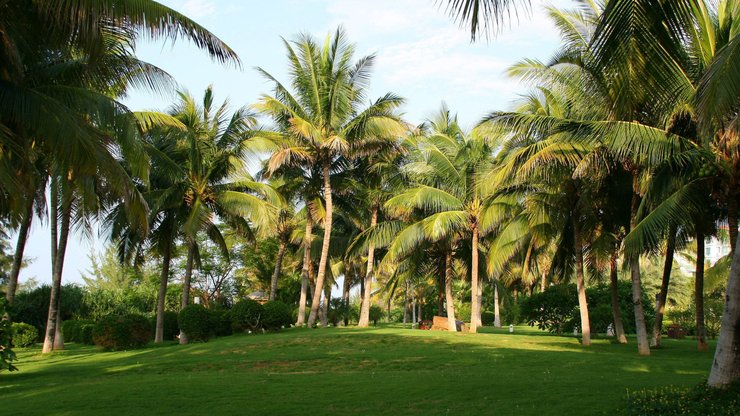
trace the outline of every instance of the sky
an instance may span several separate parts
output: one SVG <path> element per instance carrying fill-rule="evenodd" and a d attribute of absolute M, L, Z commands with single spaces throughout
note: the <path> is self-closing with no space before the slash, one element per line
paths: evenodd
<path fill-rule="evenodd" d="M 137 46 L 137 57 L 166 70 L 182 88 L 199 98 L 208 85 L 213 85 L 217 104 L 228 98 L 234 108 L 256 103 L 261 95 L 271 91 L 271 85 L 254 68 L 261 67 L 281 81 L 287 81 L 287 60 L 282 39 L 293 40 L 300 34 L 309 34 L 322 41 L 340 25 L 344 27 L 351 42 L 356 44 L 356 58 L 371 54 L 376 56 L 368 99 L 373 100 L 389 92 L 405 97 L 404 118 L 413 124 L 419 124 L 436 112 L 444 101 L 465 128 L 471 128 L 484 116 L 492 111 L 509 109 L 518 96 L 527 91 L 527 86 L 505 76 L 506 68 L 524 58 L 548 59 L 555 51 L 560 41 L 555 27 L 548 19 L 544 8 L 548 3 L 558 7 L 571 7 L 571 0 L 559 0 L 549 3 L 533 0 L 530 9 L 520 9 L 517 17 L 513 15 L 495 38 L 471 43 L 468 30 L 453 22 L 435 0 L 281 0 L 265 1 L 221 0 L 164 0 L 160 1 L 193 19 L 227 43 L 240 56 L 242 69 L 217 63 L 185 40 L 173 42 L 142 39 Z M 49 228 L 35 222 L 27 245 L 25 257 L 33 261 L 20 274 L 21 283 L 33 277 L 39 284 L 51 283 Z M 90 269 L 89 252 L 103 250 L 105 239 L 95 235 L 91 238 L 76 235 L 69 244 L 62 282 L 83 283 L 80 275 Z M 145 91 L 133 91 L 122 102 L 133 110 L 166 110 L 175 100 L 175 93 L 155 94 Z"/>

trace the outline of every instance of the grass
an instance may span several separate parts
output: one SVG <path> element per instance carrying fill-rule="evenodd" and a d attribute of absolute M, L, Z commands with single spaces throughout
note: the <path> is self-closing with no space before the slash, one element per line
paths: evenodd
<path fill-rule="evenodd" d="M 42 357 L 37 349 L 18 350 L 20 372 L 0 374 L 0 401 L 5 415 L 139 414 L 280 414 L 429 415 L 532 414 L 607 414 L 625 403 L 626 390 L 668 385 L 692 386 L 707 378 L 713 354 L 696 352 L 694 341 L 664 339 L 664 347 L 648 357 L 637 356 L 634 340 L 628 345 L 611 344 L 609 340 L 597 339 L 590 348 L 581 347 L 574 337 L 551 336 L 526 327 L 517 327 L 516 333 L 487 329 L 478 335 L 412 330 L 389 326 L 369 329 L 294 329 L 267 335 L 237 335 L 185 346 L 171 344 L 124 352 L 99 352 L 95 348 L 70 344 L 67 350 Z"/>

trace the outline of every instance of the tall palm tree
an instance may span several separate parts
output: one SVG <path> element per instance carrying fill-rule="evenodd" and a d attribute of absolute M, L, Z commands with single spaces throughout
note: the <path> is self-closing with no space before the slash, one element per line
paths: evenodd
<path fill-rule="evenodd" d="M 385 205 L 387 212 L 394 217 L 410 217 L 416 211 L 423 212 L 422 218 L 410 224 L 397 238 L 389 249 L 390 258 L 400 258 L 408 254 L 408 250 L 424 242 L 448 242 L 449 249 L 445 255 L 445 286 L 450 330 L 455 330 L 454 314 L 451 290 L 452 253 L 456 240 L 469 237 L 471 245 L 470 269 L 472 288 L 472 306 L 471 333 L 477 330 L 480 304 L 478 300 L 480 237 L 488 231 L 488 224 L 485 220 L 485 196 L 481 193 L 476 181 L 481 167 L 490 161 L 492 150 L 484 137 L 476 132 L 466 135 L 457 123 L 456 119 L 444 105 L 436 118 L 429 121 L 429 132 L 420 143 L 422 159 L 407 165 L 406 169 L 413 171 L 416 183 L 410 188 L 388 200 Z"/>
<path fill-rule="evenodd" d="M 285 134 L 281 134 L 281 149 L 272 154 L 269 164 L 269 170 L 273 171 L 284 165 L 315 166 L 320 168 L 323 181 L 323 194 L 325 206 L 324 235 L 308 326 L 313 326 L 316 320 L 327 268 L 332 229 L 333 209 L 331 176 L 342 168 L 343 161 L 370 152 L 387 141 L 403 134 L 403 125 L 395 111 L 403 102 L 401 98 L 389 93 L 365 107 L 364 101 L 374 56 L 370 55 L 353 62 L 354 46 L 348 43 L 343 28 L 338 28 L 332 37 L 328 35 L 322 47 L 309 35 L 302 36 L 295 42 L 284 42 L 290 63 L 292 89 L 285 86 L 267 72 L 261 69 L 261 73 L 275 84 L 275 92 L 272 96 L 264 95 L 256 108 L 272 117 Z"/>
<path fill-rule="evenodd" d="M 248 133 L 254 123 L 253 115 L 245 108 L 237 109 L 230 117 L 228 100 L 216 108 L 212 88 L 208 86 L 199 105 L 190 94 L 180 92 L 180 101 L 171 109 L 171 115 L 185 126 L 185 130 L 171 129 L 164 133 L 182 148 L 182 154 L 185 158 L 179 166 L 175 180 L 168 191 L 171 201 L 181 214 L 180 230 L 187 249 L 187 259 L 183 283 L 182 308 L 189 306 L 191 280 L 194 264 L 198 258 L 197 235 L 202 232 L 228 257 L 228 250 L 224 238 L 215 221 L 219 217 L 227 221 L 232 219 L 241 223 L 265 227 L 271 222 L 276 210 L 274 203 L 279 203 L 279 195 L 268 185 L 257 182 L 247 172 L 244 160 L 248 146 Z M 181 332 L 180 343 L 188 343 L 185 334 Z"/>

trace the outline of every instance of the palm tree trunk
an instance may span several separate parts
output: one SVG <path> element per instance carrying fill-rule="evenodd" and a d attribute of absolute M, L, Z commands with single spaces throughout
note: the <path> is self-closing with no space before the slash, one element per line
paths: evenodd
<path fill-rule="evenodd" d="M 629 259 L 632 287 L 632 297 L 634 309 L 638 351 L 639 355 L 650 355 L 649 343 L 643 306 L 642 303 L 642 294 L 639 259 L 639 255 L 632 255 Z M 631 230 L 635 228 L 638 222 L 637 215 L 640 203 L 639 186 L 637 173 L 633 173 L 633 195 L 631 204 L 630 227 Z"/>
<path fill-rule="evenodd" d="M 287 245 L 285 241 L 281 239 L 277 256 L 274 272 L 272 276 L 270 293 L 268 299 L 271 301 L 275 300 L 278 284 L 278 280 L 280 273 L 284 255 L 287 248 Z"/>
<path fill-rule="evenodd" d="M 346 270 L 343 283 L 342 300 L 342 304 L 344 309 L 343 312 L 343 323 L 345 327 L 349 325 L 349 310 L 350 296 L 351 280 L 352 280 L 349 276 L 349 270 Z"/>
<path fill-rule="evenodd" d="M 71 212 L 72 198 L 70 184 L 66 184 L 66 186 L 62 193 L 62 202 L 61 223 L 59 226 L 58 236 L 56 231 L 57 221 L 53 220 L 52 237 L 53 243 L 52 258 L 53 263 L 52 272 L 52 283 L 46 330 L 42 353 L 50 353 L 54 348 L 59 346 L 59 342 L 56 338 L 58 331 L 60 304 L 60 297 L 61 283 L 64 259 L 67 245 L 71 219 Z M 53 215 L 56 215 L 56 209 L 53 209 Z"/>
<path fill-rule="evenodd" d="M 367 327 L 369 324 L 369 313 L 372 290 L 372 284 L 374 264 L 374 244 L 370 243 L 368 249 L 368 253 L 367 272 L 364 279 L 363 292 L 360 315 L 358 323 L 358 327 Z M 378 206 L 373 206 L 372 210 L 370 227 L 372 228 L 377 225 L 378 210 Z"/>
<path fill-rule="evenodd" d="M 483 327 L 481 313 L 482 315 L 482 306 L 483 290 L 483 286 L 482 282 L 479 282 L 478 289 L 477 299 L 478 305 L 478 311 L 476 316 L 475 317 L 478 327 L 482 327 L 482 325 Z"/>
<path fill-rule="evenodd" d="M 499 328 L 502 326 L 500 316 L 499 298 L 498 281 L 494 279 L 494 327 Z"/>
<path fill-rule="evenodd" d="M 321 317 L 320 322 L 323 327 L 328 327 L 328 311 L 329 305 L 331 298 L 331 288 L 327 286 L 324 289 L 324 301 L 321 308 Z"/>
<path fill-rule="evenodd" d="M 719 337 L 708 381 L 708 385 L 715 388 L 726 387 L 736 380 L 740 379 L 740 251 L 734 251 L 733 260 L 726 287 L 725 302 L 723 310 Z"/>
<path fill-rule="evenodd" d="M 304 239 L 304 256 L 301 274 L 301 290 L 299 302 L 298 315 L 296 323 L 296 326 L 303 326 L 305 321 L 305 313 L 308 285 L 309 270 L 311 259 L 311 241 L 313 222 L 310 212 L 307 212 L 306 225 Z"/>
<path fill-rule="evenodd" d="M 332 196 L 332 190 L 330 180 L 330 161 L 326 160 L 323 164 L 324 193 L 325 205 L 324 234 L 318 272 L 316 282 L 316 288 L 313 295 L 311 310 L 308 321 L 308 326 L 313 327 L 316 321 L 321 297 L 321 291 L 323 290 L 325 274 L 328 260 L 332 227 L 332 217 L 333 213 Z"/>
<path fill-rule="evenodd" d="M 577 286 L 580 316 L 582 339 L 582 345 L 586 346 L 590 346 L 590 325 L 587 298 L 585 288 L 585 283 L 583 255 L 583 250 L 581 230 L 579 218 L 576 216 L 573 221 L 574 237 L 574 249 L 575 253 Z"/>
<path fill-rule="evenodd" d="M 155 343 L 162 343 L 164 340 L 163 336 L 164 326 L 164 313 L 167 287 L 168 285 L 171 256 L 171 242 L 165 242 L 165 246 L 163 248 L 163 253 L 162 268 L 160 276 L 160 283 L 158 292 L 156 312 Z"/>
<path fill-rule="evenodd" d="M 659 293 L 655 319 L 653 329 L 651 347 L 660 347 L 661 343 L 662 327 L 663 319 L 665 311 L 665 307 L 673 263 L 674 252 L 675 250 L 676 226 L 672 224 L 669 229 L 668 239 L 667 240 L 665 260 L 660 291 Z"/>
<path fill-rule="evenodd" d="M 696 237 L 697 251 L 695 277 L 695 293 L 696 315 L 696 325 L 697 347 L 699 351 L 708 351 L 708 346 L 706 336 L 704 310 L 704 295 L 703 291 L 704 281 L 705 251 L 704 233 L 698 223 L 697 226 Z"/>
<path fill-rule="evenodd" d="M 413 291 L 412 289 L 411 296 L 411 308 L 412 322 L 412 326 L 418 322 L 417 319 L 416 299 Z"/>
<path fill-rule="evenodd" d="M 6 297 L 9 305 L 12 306 L 17 288 L 18 279 L 22 263 L 23 263 L 23 256 L 28 234 L 33 218 L 33 198 L 29 198 L 26 208 L 22 218 L 18 233 L 15 252 L 8 283 Z"/>
<path fill-rule="evenodd" d="M 540 285 L 540 293 L 544 292 L 546 289 L 546 278 L 547 274 L 546 272 L 542 272 L 541 276 Z"/>
<path fill-rule="evenodd" d="M 729 237 L 731 248 L 731 254 L 734 254 L 737 242 L 738 232 L 738 210 L 737 197 L 736 192 L 732 191 L 729 194 L 727 205 L 728 229 Z"/>
<path fill-rule="evenodd" d="M 406 287 L 404 293 L 404 305 L 403 322 L 404 328 L 408 321 L 409 309 L 408 283 L 407 282 Z"/>
<path fill-rule="evenodd" d="M 474 224 L 472 232 L 472 248 L 471 271 L 471 292 L 472 296 L 471 305 L 471 312 L 470 333 L 476 333 L 479 324 L 478 320 L 480 316 L 480 303 L 478 275 L 478 228 Z"/>
<path fill-rule="evenodd" d="M 620 344 L 626 344 L 627 341 L 621 316 L 621 311 L 619 305 L 618 278 L 617 259 L 618 252 L 615 250 L 610 260 L 610 281 L 611 305 L 615 334 L 617 339 Z"/>
<path fill-rule="evenodd" d="M 452 290 L 452 279 L 453 275 L 452 270 L 452 251 L 447 251 L 445 258 L 445 288 L 446 306 L 448 322 L 448 327 L 449 331 L 456 332 L 457 330 L 454 309 Z"/>
<path fill-rule="evenodd" d="M 181 309 L 185 308 L 189 305 L 190 297 L 191 280 L 192 276 L 194 256 L 195 247 L 195 243 L 189 240 L 188 245 L 188 250 L 185 275 L 183 281 L 183 288 L 181 304 Z M 186 334 L 182 331 L 180 331 L 180 335 L 179 344 L 188 344 L 188 339 Z"/>

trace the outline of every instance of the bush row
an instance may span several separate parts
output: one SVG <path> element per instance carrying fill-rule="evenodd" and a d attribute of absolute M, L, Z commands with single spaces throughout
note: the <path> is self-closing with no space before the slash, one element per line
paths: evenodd
<path fill-rule="evenodd" d="M 182 330 L 190 341 L 206 341 L 212 337 L 229 335 L 235 332 L 253 331 L 261 329 L 274 330 L 290 326 L 293 320 L 290 307 L 283 302 L 275 301 L 267 302 L 264 306 L 253 300 L 245 300 L 238 303 L 230 310 L 219 307 L 208 309 L 198 304 L 189 305 L 178 313 L 167 311 L 163 317 L 163 336 L 165 340 L 173 340 Z M 148 319 L 139 314 L 108 315 L 96 322 L 87 320 L 65 320 L 62 325 L 62 332 L 66 341 L 97 345 L 108 350 L 121 350 L 141 347 L 151 341 L 156 327 L 156 316 Z M 23 335 L 16 335 L 16 342 L 23 338 L 23 345 L 16 343 L 17 346 L 33 345 L 38 336 L 35 326 L 24 324 L 13 324 L 23 328 Z"/>

